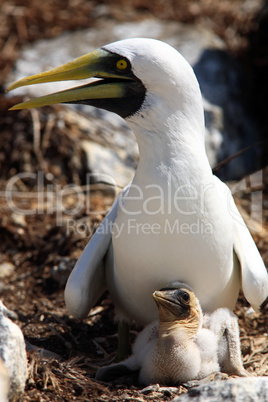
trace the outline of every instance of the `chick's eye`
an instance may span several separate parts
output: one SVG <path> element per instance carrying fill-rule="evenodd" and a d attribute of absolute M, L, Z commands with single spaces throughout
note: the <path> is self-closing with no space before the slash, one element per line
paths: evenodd
<path fill-rule="evenodd" d="M 182 300 L 186 302 L 189 302 L 190 298 L 189 294 L 187 292 L 183 292 L 181 295 Z"/>
<path fill-rule="evenodd" d="M 128 66 L 128 64 L 126 60 L 122 59 L 121 59 L 117 61 L 116 66 L 118 70 L 125 70 Z"/>

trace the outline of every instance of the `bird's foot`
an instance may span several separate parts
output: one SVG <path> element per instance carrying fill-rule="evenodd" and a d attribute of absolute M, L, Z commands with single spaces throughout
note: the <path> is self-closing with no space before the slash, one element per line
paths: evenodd
<path fill-rule="evenodd" d="M 96 379 L 100 381 L 107 382 L 113 381 L 117 378 L 122 377 L 128 374 L 129 374 L 130 370 L 123 364 L 117 363 L 118 364 L 113 364 L 109 366 L 102 367 L 97 371 L 96 375 Z"/>
<path fill-rule="evenodd" d="M 116 363 L 109 366 L 106 366 L 99 368 L 96 374 L 96 380 L 107 383 L 118 384 L 133 385 L 133 383 L 138 383 L 138 380 L 139 370 L 131 369 L 127 367 L 124 363 Z"/>

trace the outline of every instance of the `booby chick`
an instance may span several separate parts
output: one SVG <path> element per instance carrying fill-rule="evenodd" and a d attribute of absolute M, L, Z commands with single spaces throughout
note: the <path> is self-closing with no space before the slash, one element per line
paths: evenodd
<path fill-rule="evenodd" d="M 221 308 L 212 313 L 205 316 L 203 321 L 203 314 L 198 300 L 190 287 L 185 284 L 177 282 L 169 285 L 167 287 L 153 293 L 153 297 L 158 307 L 159 321 L 147 325 L 138 336 L 133 347 L 133 354 L 123 362 L 100 368 L 97 373 L 96 379 L 108 381 L 129 371 L 139 371 L 139 381 L 145 385 L 157 383 L 164 385 L 177 385 L 188 381 L 202 379 L 220 371 L 233 375 L 245 376 L 249 374 L 244 370 L 241 358 L 239 334 L 239 330 L 236 316 L 229 309 Z"/>
<path fill-rule="evenodd" d="M 78 318 L 84 318 L 108 287 L 120 319 L 132 319 L 142 324 L 150 323 L 157 318 L 157 309 L 151 297 L 152 292 L 170 282 L 180 279 L 192 286 L 205 312 L 211 312 L 220 307 L 234 308 L 241 286 L 246 298 L 256 311 L 268 296 L 268 278 L 266 269 L 254 242 L 235 204 L 228 187 L 213 175 L 205 150 L 204 112 L 199 85 L 192 69 L 182 55 L 169 45 L 153 39 L 138 38 L 115 42 L 55 69 L 23 79 L 10 86 L 8 90 L 39 83 L 96 77 L 98 80 L 83 86 L 48 95 L 16 105 L 13 109 L 31 108 L 58 103 L 77 103 L 88 104 L 114 112 L 124 118 L 136 136 L 139 148 L 140 158 L 133 181 L 120 193 L 111 209 L 84 250 L 69 278 L 65 291 L 65 300 L 69 313 Z"/>

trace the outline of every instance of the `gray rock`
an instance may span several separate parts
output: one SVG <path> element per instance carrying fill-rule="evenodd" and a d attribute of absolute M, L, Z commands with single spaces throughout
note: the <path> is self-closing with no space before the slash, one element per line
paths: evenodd
<path fill-rule="evenodd" d="M 209 159 L 212 167 L 222 160 L 250 144 L 259 140 L 260 134 L 244 103 L 246 84 L 241 70 L 227 52 L 224 43 L 210 29 L 196 25 L 184 24 L 176 22 L 150 19 L 137 22 L 119 24 L 115 21 L 100 21 L 97 27 L 91 29 L 64 34 L 52 40 L 41 40 L 25 48 L 21 53 L 16 63 L 15 70 L 8 78 L 9 84 L 21 78 L 59 65 L 113 41 L 133 37 L 149 37 L 165 41 L 180 51 L 193 67 L 198 78 L 203 96 L 206 122 L 206 146 Z M 119 184 L 124 186 L 134 174 L 135 163 L 125 164 L 125 161 L 137 162 L 137 148 L 133 146 L 133 136 L 123 120 L 114 114 L 87 106 L 75 106 L 92 118 L 86 127 L 89 133 L 93 126 L 93 118 L 97 119 L 97 126 L 105 127 L 104 133 L 99 133 L 107 140 L 105 145 L 118 152 L 118 147 L 127 154 L 127 158 L 117 161 L 113 152 L 105 154 L 108 163 L 102 164 L 106 173 L 111 175 L 111 166 L 115 165 L 116 169 L 121 162 L 128 167 L 126 175 L 122 177 L 120 165 Z M 257 169 L 260 155 L 253 151 L 237 158 L 227 165 L 219 174 L 224 179 L 238 179 L 253 169 Z M 45 85 L 28 86 L 17 90 L 15 94 L 28 94 L 32 96 L 37 96 L 78 85 L 77 82 L 54 83 Z M 90 168 L 100 169 L 93 164 L 94 157 L 89 145 L 86 152 Z M 110 134 L 113 140 L 109 139 Z"/>
<path fill-rule="evenodd" d="M 29 75 L 55 67 L 111 42 L 132 37 L 150 37 L 164 41 L 179 50 L 191 65 L 195 65 L 200 58 L 204 50 L 208 48 L 225 49 L 223 41 L 211 31 L 203 27 L 183 24 L 176 22 L 166 21 L 162 21 L 155 19 L 149 19 L 138 22 L 130 23 L 120 23 L 113 21 L 100 22 L 96 27 L 85 30 L 73 32 L 67 32 L 51 40 L 46 39 L 38 41 L 25 47 L 21 52 L 16 64 L 13 73 L 6 79 L 10 83 Z M 77 81 L 70 81 L 68 82 L 54 83 L 22 88 L 16 91 L 17 94 L 30 94 L 33 96 L 46 94 L 48 92 L 71 87 L 73 85 L 77 85 Z M 86 80 L 80 80 L 81 84 L 88 81 Z M 115 117 L 114 122 L 120 118 Z"/>
<path fill-rule="evenodd" d="M 173 399 L 173 402 L 221 402 L 225 401 L 232 402 L 267 402 L 268 398 L 268 377 L 248 377 L 246 378 L 238 378 L 221 381 L 217 381 L 196 387 L 190 389 L 187 393 Z"/>
<path fill-rule="evenodd" d="M 14 400 L 20 397 L 24 390 L 25 384 L 27 377 L 27 362 L 24 338 L 20 328 L 6 316 L 6 308 L 0 300 L 0 357 L 3 361 L 5 367 L 7 371 L 10 385 L 8 395 L 9 400 Z"/>
<path fill-rule="evenodd" d="M 122 149 L 122 152 L 117 152 L 113 150 L 91 141 L 82 141 L 81 145 L 83 150 L 85 153 L 89 170 L 93 173 L 92 181 L 99 182 L 104 182 L 109 183 L 113 185 L 121 184 L 124 186 L 132 180 L 134 173 L 134 167 L 128 166 L 126 161 L 127 157 L 126 153 Z"/>

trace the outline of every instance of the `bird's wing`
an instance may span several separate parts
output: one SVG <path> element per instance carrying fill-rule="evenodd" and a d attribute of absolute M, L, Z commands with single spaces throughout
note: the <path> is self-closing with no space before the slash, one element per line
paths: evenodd
<path fill-rule="evenodd" d="M 266 268 L 260 254 L 252 237 L 239 211 L 236 206 L 233 198 L 229 189 L 229 205 L 231 214 L 232 214 L 234 226 L 234 251 L 240 263 L 242 286 L 243 291 L 246 298 L 256 312 L 257 311 L 268 296 L 268 276 Z"/>
<path fill-rule="evenodd" d="M 110 210 L 96 231 L 83 251 L 68 279 L 65 290 L 65 303 L 70 313 L 75 317 L 81 319 L 87 316 L 88 312 L 95 304 L 101 296 L 106 288 L 105 272 L 104 263 L 105 257 L 108 251 L 112 246 L 112 227 L 117 215 L 118 204 L 123 201 L 130 187 L 128 186 L 119 193 Z"/>
<path fill-rule="evenodd" d="M 232 375 L 247 376 L 247 372 L 243 367 L 240 348 L 239 329 L 237 318 L 233 312 L 226 308 L 219 308 L 212 313 L 204 315 L 204 327 L 213 332 L 217 336 L 218 342 L 218 360 L 222 372 Z"/>

